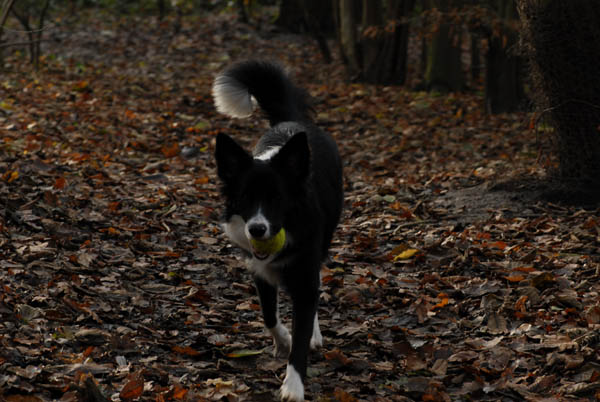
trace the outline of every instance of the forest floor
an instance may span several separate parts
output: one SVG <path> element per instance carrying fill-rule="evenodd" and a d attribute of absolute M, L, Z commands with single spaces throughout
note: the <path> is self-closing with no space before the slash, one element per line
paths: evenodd
<path fill-rule="evenodd" d="M 216 133 L 226 132 L 250 149 L 267 125 L 260 117 L 233 121 L 215 113 L 210 91 L 213 76 L 233 61 L 250 57 L 276 59 L 289 68 L 292 77 L 314 97 L 318 124 L 336 138 L 343 156 L 345 175 L 345 211 L 331 250 L 331 260 L 324 268 L 319 314 L 325 347 L 310 355 L 306 399 L 318 401 L 458 400 L 529 401 L 590 400 L 600 396 L 600 224 L 598 204 L 590 201 L 581 206 L 569 202 L 570 192 L 551 192 L 543 179 L 544 133 L 529 130 L 529 114 L 485 115 L 480 94 L 435 95 L 402 88 L 349 83 L 339 60 L 326 66 L 311 39 L 279 32 L 266 22 L 258 28 L 236 22 L 235 16 L 224 14 L 184 20 L 178 33 L 169 20 L 161 24 L 150 18 L 87 18 L 84 23 L 58 25 L 48 32 L 41 68 L 35 73 L 23 55 L 7 55 L 0 83 L 0 399 L 8 401 L 145 400 L 274 400 L 285 370 L 285 361 L 272 357 L 272 342 L 264 330 L 255 291 L 240 256 L 223 235 L 218 222 L 223 209 L 213 159 Z M 289 325 L 289 305 L 285 297 L 280 307 L 284 322 Z"/>

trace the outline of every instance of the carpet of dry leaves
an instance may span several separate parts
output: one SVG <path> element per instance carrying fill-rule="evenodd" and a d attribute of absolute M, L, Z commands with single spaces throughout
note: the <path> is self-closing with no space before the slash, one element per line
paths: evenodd
<path fill-rule="evenodd" d="M 48 34 L 41 71 L 32 71 L 25 56 L 8 55 L 0 82 L 0 399 L 8 401 L 203 400 L 274 400 L 286 362 L 273 358 L 271 341 L 263 329 L 257 297 L 242 261 L 223 236 L 218 223 L 222 209 L 212 156 L 216 133 L 226 132 L 250 148 L 266 125 L 263 120 L 231 121 L 215 113 L 209 90 L 214 75 L 232 61 L 249 57 L 276 59 L 288 66 L 293 77 L 314 96 L 319 124 L 337 138 L 345 163 L 345 213 L 331 251 L 331 260 L 324 269 L 319 316 L 325 341 L 324 349 L 311 355 L 306 398 L 317 401 L 461 400 L 528 401 L 589 400 L 600 396 L 600 222 L 598 204 L 579 207 L 545 199 L 540 189 L 539 138 L 529 129 L 527 114 L 488 116 L 482 112 L 482 97 L 468 94 L 438 95 L 347 82 L 341 62 L 325 65 L 311 39 L 281 33 L 265 22 L 258 27 L 239 24 L 233 14 L 186 18 L 178 33 L 170 20 L 89 15 L 81 22 L 55 26 Z M 285 299 L 280 311 L 288 325 L 290 309 Z"/>

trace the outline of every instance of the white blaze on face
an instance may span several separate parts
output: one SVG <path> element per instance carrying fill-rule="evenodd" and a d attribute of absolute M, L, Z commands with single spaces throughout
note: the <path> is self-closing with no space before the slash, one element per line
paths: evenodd
<path fill-rule="evenodd" d="M 245 229 L 245 234 L 248 240 L 252 238 L 249 228 L 253 225 L 260 224 L 265 225 L 266 231 L 263 238 L 267 239 L 272 236 L 271 232 L 271 227 L 270 223 L 267 219 L 262 212 L 262 208 L 260 206 L 257 213 L 253 216 L 246 222 Z"/>
<path fill-rule="evenodd" d="M 277 154 L 281 147 L 277 146 L 273 146 L 275 147 L 269 147 L 264 150 L 260 153 L 254 156 L 254 158 L 263 161 L 269 161 L 274 156 Z"/>

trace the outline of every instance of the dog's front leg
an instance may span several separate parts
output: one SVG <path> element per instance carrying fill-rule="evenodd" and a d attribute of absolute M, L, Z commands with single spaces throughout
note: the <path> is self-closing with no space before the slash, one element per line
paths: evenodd
<path fill-rule="evenodd" d="M 277 288 L 271 285 L 260 277 L 255 276 L 254 281 L 259 297 L 265 325 L 267 329 L 273 337 L 275 344 L 275 348 L 274 355 L 277 357 L 286 358 L 289 356 L 291 345 L 291 335 L 285 326 L 279 321 L 277 304 L 278 300 Z"/>
<path fill-rule="evenodd" d="M 317 309 L 318 297 L 318 290 L 314 292 L 303 290 L 308 293 L 301 296 L 296 295 L 292 295 L 293 306 L 292 339 L 292 347 L 286 371 L 286 375 L 281 390 L 281 399 L 285 401 L 304 401 L 304 387 L 303 382 L 306 377 L 308 354 L 313 334 L 313 326 Z"/>

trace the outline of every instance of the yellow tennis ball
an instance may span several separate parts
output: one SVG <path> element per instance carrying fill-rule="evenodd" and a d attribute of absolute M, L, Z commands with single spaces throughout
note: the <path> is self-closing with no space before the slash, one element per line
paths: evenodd
<path fill-rule="evenodd" d="M 254 238 L 250 240 L 254 250 L 259 254 L 264 255 L 271 255 L 276 253 L 280 251 L 283 247 L 285 243 L 286 237 L 285 231 L 282 227 L 281 230 L 274 236 L 268 239 L 263 240 Z"/>

